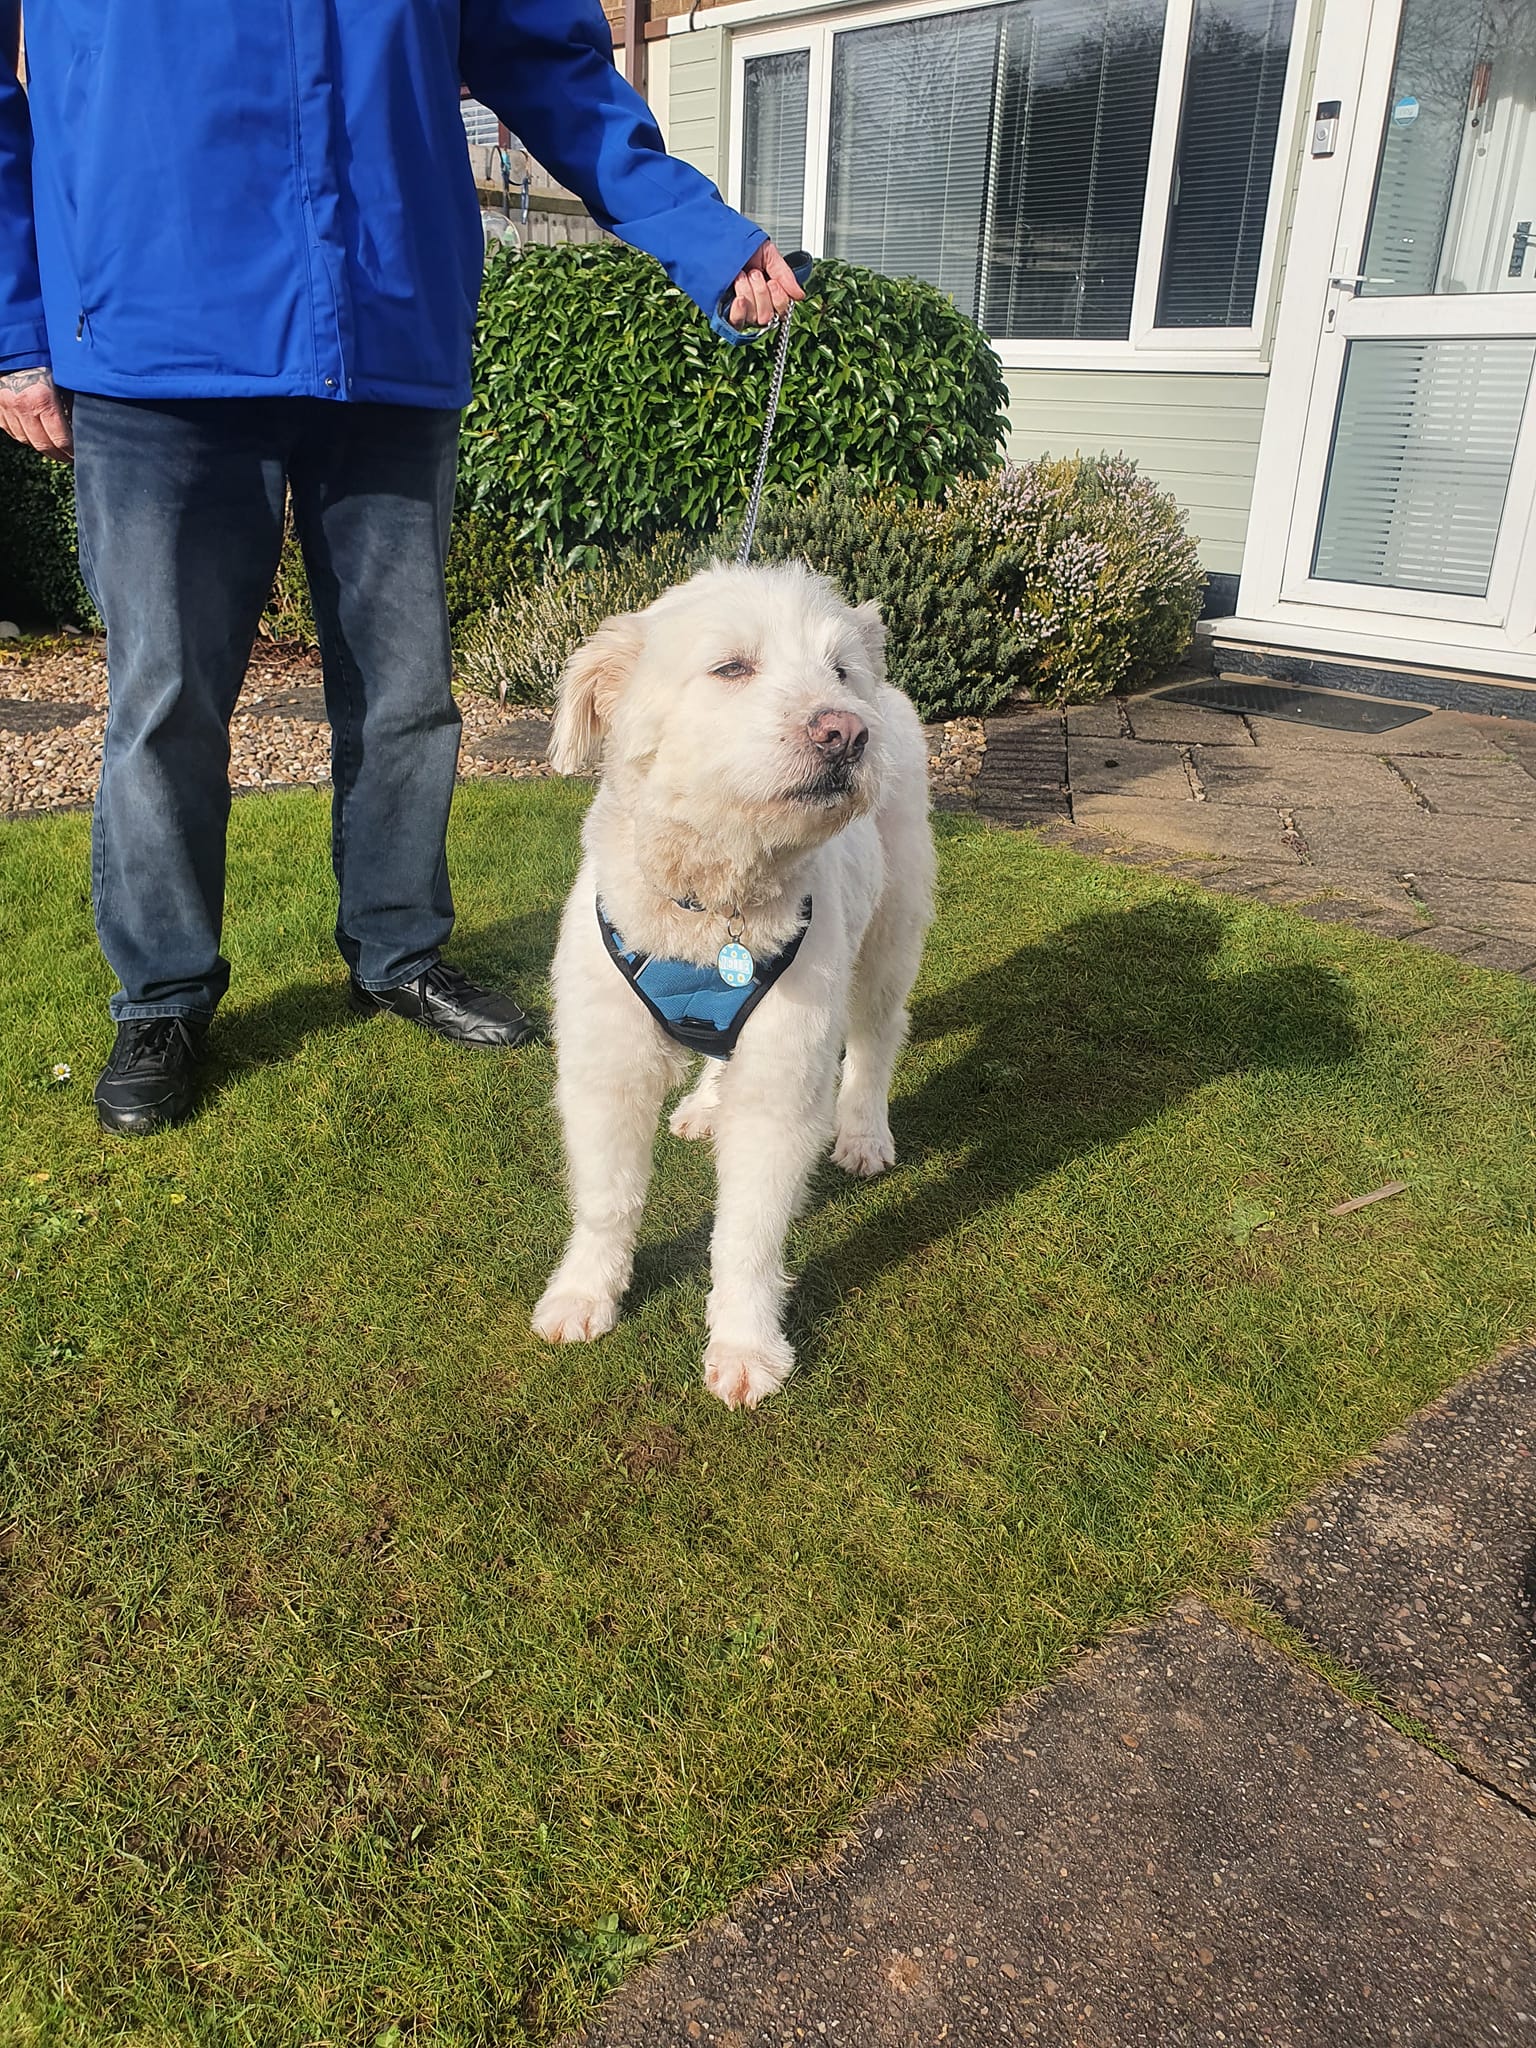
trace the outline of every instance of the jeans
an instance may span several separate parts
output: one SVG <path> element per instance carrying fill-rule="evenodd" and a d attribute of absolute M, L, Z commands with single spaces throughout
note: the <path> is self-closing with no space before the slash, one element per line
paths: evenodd
<path fill-rule="evenodd" d="M 81 569 L 108 630 L 109 709 L 93 831 L 93 896 L 99 942 L 121 985 L 110 1006 L 115 1019 L 211 1015 L 229 983 L 220 949 L 230 791 L 228 727 L 280 552 L 286 490 L 290 492 L 320 639 L 333 775 L 332 852 L 339 893 L 336 941 L 355 978 L 375 991 L 407 981 L 434 964 L 454 922 L 445 848 L 461 721 L 450 690 L 450 644 L 443 576 L 455 481 L 459 415 L 451 411 L 299 399 L 124 401 L 78 394 L 73 405 Z"/>

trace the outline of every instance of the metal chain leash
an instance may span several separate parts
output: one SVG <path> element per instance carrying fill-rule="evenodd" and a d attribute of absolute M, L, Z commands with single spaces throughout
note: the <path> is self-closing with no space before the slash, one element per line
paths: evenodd
<path fill-rule="evenodd" d="M 778 320 L 779 335 L 757 468 L 749 498 L 742 539 L 737 559 L 739 566 L 746 566 L 750 557 L 766 475 L 769 454 L 786 366 L 792 306 L 787 306 Z"/>

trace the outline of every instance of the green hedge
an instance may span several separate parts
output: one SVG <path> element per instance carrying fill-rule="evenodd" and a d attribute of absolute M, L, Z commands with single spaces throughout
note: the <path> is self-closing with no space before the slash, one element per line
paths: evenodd
<path fill-rule="evenodd" d="M 72 469 L 65 463 L 48 460 L 0 434 L 0 615 L 26 625 L 95 625 L 97 617 L 78 570 Z"/>
<path fill-rule="evenodd" d="M 459 503 L 506 521 L 530 548 L 576 563 L 667 531 L 707 535 L 740 515 L 754 470 L 771 372 L 770 344 L 730 345 L 714 338 L 696 309 L 637 252 L 608 244 L 492 254 L 482 301 L 472 399 L 465 421 Z M 933 287 L 823 258 L 816 266 L 811 297 L 795 312 L 780 416 L 770 462 L 770 483 L 803 490 L 837 467 L 933 500 L 957 477 L 981 475 L 998 465 L 1007 390 L 996 357 L 978 328 Z"/>
<path fill-rule="evenodd" d="M 753 472 L 772 366 L 771 343 L 725 344 L 647 257 L 611 243 L 491 253 L 482 297 L 471 402 L 465 416 L 453 551 L 449 566 L 450 611 L 460 632 L 518 577 L 540 574 L 540 563 L 592 564 L 616 546 L 647 543 L 666 531 L 701 537 L 739 518 Z M 1006 388 L 995 356 L 979 329 L 934 288 L 824 258 L 816 267 L 813 296 L 795 314 L 782 405 L 769 471 L 771 484 L 801 492 L 836 467 L 925 501 L 937 499 L 955 478 L 983 476 L 1000 462 Z M 0 562 L 17 562 L 17 608 L 55 620 L 90 617 L 75 565 L 70 472 L 15 448 L 0 470 Z M 268 627 L 309 631 L 302 574 L 289 547 Z"/>

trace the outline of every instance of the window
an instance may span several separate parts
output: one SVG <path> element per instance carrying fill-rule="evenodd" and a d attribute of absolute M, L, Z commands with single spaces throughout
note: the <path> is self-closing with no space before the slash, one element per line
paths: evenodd
<path fill-rule="evenodd" d="M 1252 321 L 1294 13 L 1294 0 L 1196 0 L 1159 302 L 1160 327 L 1247 327 Z"/>
<path fill-rule="evenodd" d="M 900 1 L 842 24 L 819 21 L 736 33 L 736 196 L 780 240 L 937 285 L 1002 345 L 1045 349 L 1116 351 L 1246 349 L 1253 355 L 1275 229 L 1276 157 L 1296 87 L 1290 62 L 1299 0 L 1017 0 L 928 11 Z"/>
<path fill-rule="evenodd" d="M 782 251 L 796 251 L 803 241 L 810 52 L 801 50 L 748 58 L 744 67 L 742 205 L 747 214 L 767 231 Z"/>
<path fill-rule="evenodd" d="M 1084 5 L 1081 0 L 1037 0 L 1006 9 L 1000 22 L 991 156 L 993 189 L 982 256 L 981 324 L 996 338 L 1129 338 L 1162 40 L 1163 0 L 1111 0 L 1105 5 Z"/>

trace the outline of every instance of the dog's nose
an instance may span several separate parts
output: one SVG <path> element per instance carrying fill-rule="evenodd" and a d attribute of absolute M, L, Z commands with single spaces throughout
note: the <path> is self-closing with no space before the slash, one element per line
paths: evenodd
<path fill-rule="evenodd" d="M 807 733 L 814 747 L 831 763 L 858 761 L 865 749 L 868 737 L 868 726 L 854 712 L 822 709 L 813 714 L 807 722 Z"/>

